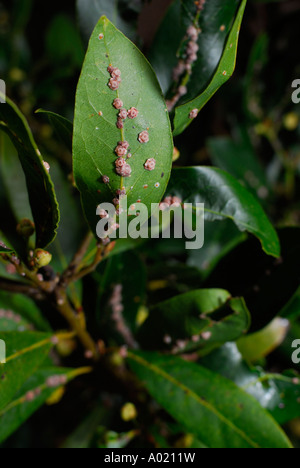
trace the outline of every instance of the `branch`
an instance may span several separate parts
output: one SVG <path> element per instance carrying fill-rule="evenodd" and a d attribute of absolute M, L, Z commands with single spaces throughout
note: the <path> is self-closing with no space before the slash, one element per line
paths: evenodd
<path fill-rule="evenodd" d="M 73 277 L 78 271 L 89 247 L 91 242 L 93 239 L 93 235 L 89 232 L 84 239 L 82 243 L 69 266 L 68 267 L 62 275 L 60 282 L 60 284 L 66 286 L 68 283 L 73 282 Z"/>
<path fill-rule="evenodd" d="M 99 264 L 103 259 L 104 255 L 104 251 L 103 246 L 99 245 L 97 245 L 97 251 L 94 260 L 90 265 L 85 268 L 84 268 L 76 274 L 72 276 L 71 281 L 75 282 L 92 273 L 95 271 Z"/>
<path fill-rule="evenodd" d="M 77 281 L 83 278 L 91 273 L 95 271 L 100 262 L 102 261 L 105 256 L 106 251 L 101 244 L 98 244 L 96 248 L 96 253 L 93 262 L 88 266 L 78 271 L 78 267 L 77 263 L 80 257 L 80 264 L 83 259 L 86 252 L 87 243 L 84 243 L 79 251 L 74 258 L 73 261 L 69 268 L 64 272 L 59 283 L 60 287 L 66 289 L 69 284 Z M 72 269 L 71 266 L 73 264 Z"/>
<path fill-rule="evenodd" d="M 91 352 L 92 357 L 97 361 L 99 357 L 99 353 L 96 345 L 94 341 L 86 329 L 82 327 L 82 322 L 80 317 L 73 309 L 70 303 L 65 290 L 62 286 L 55 291 L 55 307 L 66 320 L 74 331 L 75 331 L 79 339 L 86 350 Z"/>
<path fill-rule="evenodd" d="M 40 290 L 30 285 L 9 280 L 1 279 L 0 280 L 0 290 L 27 295 L 34 298 L 35 299 L 42 300 L 44 297 Z"/>
<path fill-rule="evenodd" d="M 92 264 L 78 272 L 80 268 L 85 255 L 93 238 L 92 234 L 88 234 L 84 240 L 69 266 L 60 279 L 57 275 L 51 282 L 43 281 L 39 278 L 38 270 L 29 270 L 26 266 L 22 264 L 18 258 L 9 258 L 6 260 L 14 265 L 18 273 L 30 282 L 28 285 L 24 283 L 16 282 L 9 280 L 0 280 L 0 289 L 10 292 L 19 293 L 29 296 L 36 300 L 50 300 L 55 308 L 66 320 L 92 358 L 96 360 L 99 358 L 99 352 L 96 344 L 86 329 L 84 312 L 82 310 L 81 314 L 77 313 L 70 301 L 67 294 L 67 288 L 70 283 L 80 279 L 96 269 L 103 257 L 104 249 L 98 244 L 95 258 Z"/>

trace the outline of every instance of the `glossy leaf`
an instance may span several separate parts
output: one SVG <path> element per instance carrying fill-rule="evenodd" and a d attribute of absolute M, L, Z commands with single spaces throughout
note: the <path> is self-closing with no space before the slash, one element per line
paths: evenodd
<path fill-rule="evenodd" d="M 256 196 L 264 202 L 270 195 L 270 191 L 265 172 L 257 156 L 248 136 L 245 131 L 240 131 L 240 138 L 236 141 L 226 137 L 221 137 L 210 139 L 208 142 L 208 147 L 212 156 L 213 164 L 231 174 L 244 185 Z"/>
<path fill-rule="evenodd" d="M 13 251 L 19 255 L 24 261 L 27 261 L 28 249 L 27 243 L 24 238 L 18 235 L 17 230 L 18 221 L 16 217 L 16 212 L 11 202 L 7 189 L 9 184 L 9 180 L 4 181 L 4 177 L 3 173 L 2 164 L 0 164 L 0 211 L 2 216 L 0 218 L 0 243 L 1 249 L 5 252 L 7 246 L 9 251 Z M 0 130 L 0 140 L 2 148 L 5 140 L 6 141 L 10 139 L 5 133 Z M 25 194 L 24 201 L 26 198 Z"/>
<path fill-rule="evenodd" d="M 10 248 L 6 246 L 1 245 L 1 240 L 0 243 L 0 253 L 9 253 L 14 251 Z"/>
<path fill-rule="evenodd" d="M 43 333 L 23 332 L 25 333 L 12 332 L 4 333 L 0 332 L 0 339 L 4 341 L 6 345 L 6 364 L 0 364 L 0 369 L 1 379 L 0 386 L 1 390 L 0 395 L 0 409 L 3 409 L 12 399 L 19 389 L 44 361 L 52 346 L 51 339 L 51 335 Z"/>
<path fill-rule="evenodd" d="M 73 128 L 73 124 L 69 120 L 62 116 L 53 112 L 40 109 L 35 112 L 41 114 L 45 114 L 48 118 L 50 123 L 59 139 L 63 142 L 68 150 L 72 153 L 72 148 Z"/>
<path fill-rule="evenodd" d="M 5 191 L 12 210 L 17 222 L 25 218 L 32 219 L 32 215 L 29 201 L 27 193 L 26 182 L 19 160 L 17 152 L 9 137 L 4 132 L 0 132 L 0 140 L 1 152 L 0 156 L 2 177 Z"/>
<path fill-rule="evenodd" d="M 85 214 L 91 229 L 95 234 L 97 222 L 96 209 L 101 202 L 112 202 L 118 189 L 125 187 L 127 193 L 129 206 L 140 200 L 147 206 L 160 201 L 166 189 L 171 170 L 173 146 L 170 124 L 163 97 L 154 73 L 149 64 L 138 49 L 103 16 L 93 32 L 77 91 L 74 127 L 74 143 L 73 148 L 75 181 L 82 197 Z M 129 162 L 132 169 L 132 177 L 122 178 L 115 171 L 116 154 L 115 149 L 121 139 L 129 142 L 132 157 Z M 124 129 L 120 130 L 116 127 L 118 112 L 113 106 L 113 100 L 118 97 L 122 99 L 125 109 L 136 107 L 140 113 L 136 119 L 127 119 L 124 123 Z M 112 91 L 108 86 L 110 76 L 106 68 L 111 64 L 119 68 L 122 74 L 122 82 L 118 91 Z M 138 140 L 139 134 L 149 128 L 150 141 L 142 145 Z M 156 158 L 156 167 L 154 171 L 145 170 L 144 165 L 148 158 Z M 103 175 L 110 177 L 110 183 L 106 185 L 102 180 Z"/>
<path fill-rule="evenodd" d="M 0 128 L 8 134 L 16 148 L 25 175 L 30 203 L 32 213 L 36 227 L 36 246 L 44 248 L 52 242 L 55 238 L 59 220 L 58 206 L 55 195 L 53 184 L 49 175 L 43 164 L 43 161 L 32 135 L 26 120 L 14 103 L 7 98 L 7 104 L 0 106 Z"/>
<path fill-rule="evenodd" d="M 235 69 L 239 36 L 239 34 L 247 1 L 248 0 L 242 0 L 236 17 L 228 38 L 220 61 L 216 71 L 210 82 L 204 91 L 199 96 L 185 104 L 183 104 L 176 108 L 174 122 L 174 136 L 181 134 L 189 125 L 191 123 L 190 112 L 196 108 L 199 112 L 207 103 L 219 89 L 222 86 L 231 78 Z"/>
<path fill-rule="evenodd" d="M 122 316 L 125 322 L 126 327 L 130 329 L 133 334 L 137 331 L 137 318 L 138 310 L 144 302 L 146 293 L 146 269 L 144 264 L 135 252 L 126 252 L 119 255 L 115 255 L 108 259 L 106 264 L 99 268 L 97 272 L 99 276 L 98 286 L 97 309 L 97 315 L 102 329 L 104 324 L 109 323 L 109 327 L 113 334 L 117 334 L 121 344 L 125 343 L 123 338 L 118 329 L 119 325 L 114 319 L 113 308 L 110 303 L 111 297 L 113 293 L 115 285 L 122 285 L 122 305 L 123 309 Z M 103 304 L 107 302 L 106 314 L 103 313 Z"/>
<path fill-rule="evenodd" d="M 38 331 L 47 332 L 51 332 L 51 328 L 49 324 L 42 314 L 40 310 L 36 305 L 33 300 L 21 294 L 17 294 L 7 293 L 3 291 L 0 291 L 0 309 L 12 310 L 14 314 L 18 315 L 24 319 L 24 321 L 28 323 Z"/>
<path fill-rule="evenodd" d="M 289 321 L 285 319 L 276 318 L 265 328 L 256 333 L 243 337 L 237 343 L 239 350 L 246 361 L 254 363 L 267 356 L 280 346 L 286 337 L 289 327 Z"/>
<path fill-rule="evenodd" d="M 134 239 L 129 238 L 125 239 L 118 239 L 113 243 L 110 244 L 110 250 L 106 253 L 105 260 L 106 260 L 117 255 L 122 254 L 128 251 L 131 251 L 142 246 L 146 241 L 143 239 Z M 91 242 L 88 250 L 85 256 L 83 261 L 83 265 L 85 266 L 89 265 L 91 261 L 95 256 L 97 249 L 96 244 L 97 246 L 97 242 L 94 238 Z"/>
<path fill-rule="evenodd" d="M 129 444 L 137 435 L 137 431 L 132 430 L 132 431 L 125 433 L 117 433 L 113 431 L 107 431 L 107 429 L 102 427 L 103 431 L 102 438 L 103 440 L 98 441 L 98 448 L 115 449 L 122 449 L 126 448 Z"/>
<path fill-rule="evenodd" d="M 219 169 L 207 167 L 192 167 L 173 170 L 169 186 L 167 192 L 179 196 L 184 202 L 195 203 L 204 203 L 205 217 L 206 221 L 212 221 L 226 219 L 232 220 L 241 231 L 246 231 L 254 235 L 260 240 L 263 249 L 266 253 L 275 257 L 279 257 L 280 253 L 280 246 L 277 234 L 264 212 L 258 201 L 238 182 L 230 175 Z"/>
<path fill-rule="evenodd" d="M 0 311 L 0 333 L 3 332 L 21 332 L 28 331 L 32 330 L 32 326 L 28 321 L 24 319 L 13 311 L 11 310 L 6 310 L 1 308 Z"/>
<path fill-rule="evenodd" d="M 64 172 L 56 160 L 49 159 L 51 170 L 51 174 L 60 208 L 61 216 L 60 224 L 56 238 L 49 249 L 53 256 L 51 264 L 54 271 L 61 272 L 68 266 L 79 247 L 83 238 L 86 234 L 86 225 L 83 219 L 79 194 L 66 177 Z"/>
<path fill-rule="evenodd" d="M 232 380 L 238 386 L 256 399 L 274 418 L 281 425 L 300 416 L 300 407 L 299 403 L 300 391 L 300 383 L 299 374 L 293 371 L 287 371 L 282 374 L 269 374 L 265 372 L 260 368 L 250 367 L 243 360 L 242 356 L 234 343 L 228 343 L 212 353 L 201 361 L 204 366 L 228 379 Z"/>
<path fill-rule="evenodd" d="M 133 370 L 142 381 L 152 396 L 188 431 L 196 435 L 204 444 L 210 448 L 290 448 L 291 444 L 281 429 L 272 418 L 254 399 L 228 380 L 198 365 L 184 361 L 176 357 L 169 357 L 151 353 L 135 353 L 129 352 L 129 362 Z"/>
<path fill-rule="evenodd" d="M 222 55 L 227 37 L 231 27 L 239 5 L 240 0 L 228 0 L 225 5 L 221 0 L 211 0 L 206 2 L 199 18 L 199 26 L 202 32 L 199 36 L 197 43 L 199 47 L 197 55 L 197 61 L 193 64 L 192 73 L 187 84 L 187 93 L 178 103 L 184 103 L 196 97 L 208 84 L 214 73 Z M 188 26 L 192 24 L 193 20 L 197 14 L 194 0 L 175 0 L 171 5 L 157 33 L 149 55 L 164 92 L 169 95 L 174 85 L 173 80 L 173 71 L 178 64 L 179 58 L 185 50 L 186 40 L 184 40 Z"/>
<path fill-rule="evenodd" d="M 250 325 L 250 315 L 242 299 L 232 299 L 228 291 L 212 289 L 194 291 L 178 296 L 157 305 L 151 309 L 149 317 L 143 324 L 139 333 L 139 342 L 147 349 L 176 348 L 178 341 L 183 342 L 185 346 L 180 346 L 178 351 L 184 352 L 213 347 L 222 344 L 227 341 L 234 341 L 247 331 Z M 165 340 L 166 335 L 172 339 L 171 343 L 166 347 Z M 200 338 L 195 340 L 195 336 Z"/>
<path fill-rule="evenodd" d="M 53 368 L 40 369 L 33 375 L 27 381 L 18 392 L 12 401 L 4 408 L 0 412 L 0 443 L 7 439 L 12 434 L 34 413 L 49 399 L 57 387 L 48 387 L 46 382 L 49 377 L 56 376 L 65 376 L 68 382 L 80 375 L 89 371 L 89 369 L 82 369 L 74 370 L 53 367 Z"/>
<path fill-rule="evenodd" d="M 91 445 L 96 432 L 100 424 L 107 420 L 107 410 L 102 406 L 100 407 L 96 407 L 78 427 L 74 431 L 67 439 L 63 444 L 62 448 L 66 449 L 91 448 Z"/>
<path fill-rule="evenodd" d="M 298 288 L 298 289 L 294 295 L 288 302 L 284 307 L 280 313 L 280 316 L 288 319 L 294 321 L 300 316 L 300 288 Z"/>
<path fill-rule="evenodd" d="M 192 250 L 188 251 L 188 265 L 196 268 L 201 271 L 201 274 L 204 279 L 210 275 L 221 259 L 242 242 L 246 240 L 248 234 L 241 233 L 233 223 L 229 220 L 227 221 L 216 221 L 213 223 L 206 223 L 205 228 L 205 242 L 203 248 L 198 250 Z"/>

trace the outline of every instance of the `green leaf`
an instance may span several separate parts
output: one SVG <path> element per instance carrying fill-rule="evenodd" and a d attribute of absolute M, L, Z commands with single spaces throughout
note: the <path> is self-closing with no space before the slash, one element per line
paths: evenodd
<path fill-rule="evenodd" d="M 128 251 L 131 251 L 142 246 L 146 242 L 145 239 L 132 239 L 129 237 L 126 239 L 117 239 L 114 244 L 115 245 L 110 245 L 111 249 L 106 253 L 105 260 L 106 260 L 117 255 L 119 255 Z M 91 242 L 87 252 L 82 263 L 83 266 L 88 266 L 91 262 L 95 256 L 97 251 L 97 242 L 94 237 Z"/>
<path fill-rule="evenodd" d="M 49 119 L 50 123 L 59 139 L 63 142 L 68 150 L 72 153 L 72 148 L 73 128 L 73 124 L 69 120 L 62 116 L 53 112 L 44 110 L 39 108 L 36 112 L 38 114 L 43 114 L 47 115 L 48 119 Z"/>
<path fill-rule="evenodd" d="M 268 374 L 261 370 L 261 368 L 251 367 L 244 362 L 242 356 L 234 343 L 228 343 L 212 353 L 201 361 L 203 365 L 212 371 L 220 374 L 224 377 L 233 381 L 242 389 L 255 398 L 274 418 L 281 425 L 300 416 L 300 407 L 299 403 L 300 391 L 300 384 L 299 375 L 293 371 L 288 371 L 281 374 Z"/>
<path fill-rule="evenodd" d="M 203 278 L 206 279 L 212 272 L 221 259 L 242 242 L 246 240 L 248 234 L 241 233 L 231 221 L 227 220 L 228 221 L 216 221 L 213 223 L 207 223 L 205 226 L 205 243 L 201 250 L 188 250 L 188 265 L 196 268 L 200 271 Z"/>
<path fill-rule="evenodd" d="M 212 221 L 226 219 L 232 220 L 241 231 L 247 231 L 257 237 L 261 242 L 263 250 L 268 254 L 275 257 L 280 257 L 280 246 L 277 234 L 264 212 L 258 201 L 238 182 L 230 175 L 219 169 L 207 167 L 193 167 L 189 168 L 182 168 L 173 170 L 169 186 L 167 192 L 177 195 L 185 202 L 194 203 L 204 203 L 205 217 L 207 221 Z"/>
<path fill-rule="evenodd" d="M 300 315 L 300 286 L 293 296 L 284 307 L 280 313 L 279 315 L 284 318 L 288 318 L 291 322 L 297 320 Z"/>
<path fill-rule="evenodd" d="M 102 406 L 94 408 L 92 412 L 75 430 L 67 439 L 63 444 L 62 448 L 67 449 L 90 448 L 97 429 L 101 423 L 102 425 L 106 420 L 108 415 L 107 410 Z"/>
<path fill-rule="evenodd" d="M 9 253 L 13 252 L 13 250 L 5 245 L 6 244 L 2 245 L 2 241 L 0 241 L 0 253 Z"/>
<path fill-rule="evenodd" d="M 299 404 L 300 394 L 300 381 L 299 374 L 297 374 L 293 371 L 288 371 L 281 374 L 262 374 L 257 376 L 256 380 L 253 380 L 243 387 L 245 391 L 256 398 L 265 409 L 267 409 L 275 420 L 281 425 L 285 424 L 290 421 L 300 417 L 300 408 Z"/>
<path fill-rule="evenodd" d="M 12 332 L 0 333 L 0 339 L 4 341 L 6 345 L 6 364 L 0 364 L 0 375 L 1 379 L 0 386 L 1 390 L 0 395 L 0 409 L 4 408 L 12 399 L 18 390 L 42 363 L 45 359 L 52 346 L 51 339 L 51 335 L 43 333 L 23 332 L 24 333 Z"/>
<path fill-rule="evenodd" d="M 108 259 L 107 263 L 98 269 L 97 272 L 99 279 L 95 277 L 98 285 L 97 310 L 96 314 L 102 327 L 109 322 L 111 332 L 118 334 L 118 341 L 122 340 L 120 344 L 124 344 L 124 337 L 120 334 L 118 324 L 114 319 L 113 308 L 109 302 L 113 293 L 115 285 L 121 285 L 122 289 L 121 294 L 123 311 L 121 315 L 124 319 L 125 331 L 127 327 L 134 335 L 137 328 L 137 318 L 138 310 L 144 302 L 146 294 L 146 269 L 144 264 L 135 252 L 125 252 L 119 255 L 115 255 Z M 108 302 L 105 315 L 103 312 L 103 305 Z M 130 274 L 127 273 L 130 269 Z"/>
<path fill-rule="evenodd" d="M 57 235 L 49 250 L 53 255 L 51 266 L 56 272 L 61 272 L 66 269 L 77 251 L 81 243 L 83 238 L 86 234 L 86 225 L 83 219 L 79 195 L 77 190 L 73 187 L 71 182 L 67 178 L 64 172 L 56 160 L 49 159 L 51 170 L 51 174 L 60 208 L 61 219 Z"/>
<path fill-rule="evenodd" d="M 5 191 L 12 210 L 17 221 L 19 221 L 25 218 L 32 219 L 32 215 L 27 192 L 26 181 L 19 161 L 18 154 L 9 137 L 4 132 L 0 132 L 0 140 L 1 152 L 0 156 L 2 177 Z"/>
<path fill-rule="evenodd" d="M 266 328 L 255 333 L 241 338 L 237 343 L 238 348 L 246 362 L 252 362 L 254 363 L 267 356 L 280 346 L 286 337 L 289 327 L 289 321 L 285 319 L 275 318 Z"/>
<path fill-rule="evenodd" d="M 189 125 L 192 121 L 189 116 L 191 111 L 195 109 L 199 112 L 207 103 L 218 90 L 223 85 L 231 78 L 235 69 L 239 36 L 239 34 L 247 0 L 242 0 L 240 7 L 226 43 L 224 51 L 216 71 L 211 81 L 204 91 L 196 98 L 176 108 L 174 122 L 174 135 L 176 136 L 182 133 Z"/>
<path fill-rule="evenodd" d="M 3 332 L 10 332 L 14 331 L 19 332 L 28 331 L 32 329 L 32 325 L 26 320 L 22 318 L 19 314 L 17 314 L 12 310 L 6 310 L 1 308 L 0 311 L 0 333 Z"/>
<path fill-rule="evenodd" d="M 25 175 L 30 203 L 33 216 L 36 227 L 36 247 L 44 248 L 52 242 L 55 238 L 59 220 L 59 212 L 52 182 L 48 173 L 43 164 L 43 161 L 26 120 L 13 102 L 7 98 L 7 103 L 0 106 L 0 128 L 8 134 L 17 149 L 20 161 Z"/>
<path fill-rule="evenodd" d="M 129 362 L 133 370 L 142 381 L 152 396 L 188 431 L 194 434 L 209 448 L 291 448 L 291 444 L 286 436 L 273 419 L 254 399 L 228 380 L 198 365 L 184 361 L 176 357 L 169 357 L 151 353 L 135 353 L 129 352 Z"/>
<path fill-rule="evenodd" d="M 131 441 L 137 436 L 137 431 L 133 430 L 129 432 L 125 433 L 117 433 L 113 431 L 107 431 L 104 427 L 99 429 L 99 433 L 101 429 L 103 431 L 101 439 L 98 442 L 98 448 L 117 449 L 123 449 L 128 446 Z"/>
<path fill-rule="evenodd" d="M 197 54 L 197 60 L 193 63 L 192 70 L 187 83 L 187 94 L 183 96 L 179 102 L 183 104 L 198 96 L 211 80 L 221 58 L 228 35 L 239 6 L 241 0 L 229 0 L 225 2 L 221 0 L 208 0 L 200 14 L 198 23 L 201 30 L 197 43 L 199 47 Z M 192 24 L 194 19 L 197 25 L 197 10 L 194 0 L 174 0 L 161 24 L 157 33 L 149 55 L 150 60 L 156 72 L 162 87 L 167 96 L 171 96 L 175 83 L 178 87 L 178 81 L 174 81 L 173 72 L 178 65 L 179 59 L 185 59 L 184 55 L 188 41 L 186 34 L 187 28 Z M 184 73 L 180 78 L 186 78 Z"/>
<path fill-rule="evenodd" d="M 138 49 L 103 16 L 93 32 L 77 91 L 74 127 L 73 151 L 75 180 L 82 197 L 85 214 L 91 229 L 95 233 L 97 222 L 96 209 L 99 204 L 105 202 L 111 203 L 116 196 L 116 191 L 124 187 L 127 193 L 129 206 L 140 200 L 149 207 L 151 203 L 156 203 L 160 201 L 167 187 L 172 163 L 173 145 L 170 124 L 163 97 L 154 73 L 149 64 Z M 115 149 L 121 139 L 129 142 L 132 157 L 129 162 L 132 169 L 132 177 L 122 178 L 115 173 Z M 140 113 L 136 119 L 127 119 L 124 123 L 124 130 L 119 130 L 116 126 L 118 112 L 113 106 L 113 102 L 116 97 L 121 98 L 126 109 L 136 107 Z M 108 86 L 110 75 L 106 68 L 111 64 L 121 70 L 122 82 L 118 91 L 111 91 Z M 148 158 L 156 158 L 156 169 L 152 172 L 145 170 L 144 165 Z M 139 134 L 149 128 L 150 141 L 146 144 L 141 144 L 138 140 Z M 110 178 L 110 184 L 104 184 L 101 178 L 105 175 Z M 99 40 L 101 33 L 105 37 Z M 100 111 L 104 115 L 97 115 Z"/>
<path fill-rule="evenodd" d="M 9 180 L 4 181 L 2 164 L 0 164 L 0 211 L 2 215 L 0 219 L 0 239 L 1 249 L 5 252 L 5 247 L 8 247 L 8 251 L 13 251 L 18 254 L 21 259 L 26 262 L 28 255 L 28 244 L 25 239 L 18 235 L 17 230 L 18 221 L 15 215 L 15 206 L 13 206 L 9 198 L 7 188 L 9 184 Z M 8 136 L 0 130 L 0 143 L 3 148 L 3 141 L 8 139 Z M 26 192 L 25 194 L 24 200 L 26 197 Z M 12 191 L 11 194 L 13 196 Z"/>
<path fill-rule="evenodd" d="M 267 32 L 262 32 L 256 39 L 252 47 L 246 72 L 244 76 L 242 85 L 243 87 L 243 107 L 248 116 L 253 120 L 257 121 L 258 118 L 260 121 L 264 119 L 265 110 L 264 95 L 263 97 L 264 92 L 259 85 L 261 75 L 264 69 L 270 60 L 269 48 L 271 39 Z"/>
<path fill-rule="evenodd" d="M 18 392 L 13 400 L 9 405 L 0 411 L 0 443 L 4 441 L 12 434 L 33 414 L 47 401 L 58 387 L 54 388 L 47 385 L 47 379 L 53 376 L 65 376 L 68 382 L 87 371 L 84 369 L 73 370 L 53 367 L 54 368 L 39 369 L 35 374 L 31 376 Z"/>
<path fill-rule="evenodd" d="M 163 349 L 165 337 L 169 336 L 172 341 L 168 347 L 181 352 L 193 351 L 197 349 L 212 348 L 228 341 L 235 341 L 250 328 L 250 316 L 244 301 L 237 298 L 233 300 L 227 291 L 215 289 L 194 291 L 178 296 L 157 305 L 151 309 L 149 317 L 142 326 L 139 333 L 139 342 L 147 349 Z M 178 340 L 183 343 L 178 349 Z M 196 336 L 200 338 L 195 340 Z"/>
<path fill-rule="evenodd" d="M 236 141 L 226 137 L 221 137 L 213 138 L 208 141 L 208 147 L 212 156 L 212 161 L 214 165 L 228 172 L 237 179 L 257 197 L 264 201 L 270 195 L 270 191 L 265 172 L 252 145 L 249 137 L 245 130 L 241 130 L 239 139 Z"/>
<path fill-rule="evenodd" d="M 176 295 L 186 293 L 198 289 L 202 282 L 202 277 L 199 271 L 195 268 L 187 266 L 185 263 L 176 263 L 176 279 L 174 275 L 174 262 L 168 258 L 164 259 L 163 254 L 167 257 L 170 253 L 165 251 L 164 246 L 169 246 L 167 238 L 162 245 L 156 244 L 158 248 L 157 252 L 154 251 L 155 245 L 154 247 L 155 242 L 148 244 L 149 254 L 146 250 L 146 248 L 143 249 L 143 254 L 148 254 L 147 273 L 148 271 L 148 289 L 152 292 L 151 301 L 155 304 L 165 299 L 166 300 Z M 161 291 L 167 289 L 164 296 L 161 296 Z M 185 253 L 185 247 L 183 242 L 182 252 Z M 155 260 L 155 264 L 151 265 L 153 260 Z M 156 291 L 157 299 L 154 295 Z"/>
<path fill-rule="evenodd" d="M 38 331 L 47 332 L 51 332 L 51 328 L 48 322 L 43 316 L 41 311 L 36 305 L 33 300 L 21 294 L 17 294 L 7 293 L 3 291 L 0 291 L 0 308 L 2 309 L 11 310 L 17 315 L 21 316 L 25 322 L 30 324 L 35 327 Z"/>

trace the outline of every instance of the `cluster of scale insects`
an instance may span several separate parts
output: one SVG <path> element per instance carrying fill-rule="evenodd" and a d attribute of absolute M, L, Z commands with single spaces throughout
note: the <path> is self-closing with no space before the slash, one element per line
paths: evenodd
<path fill-rule="evenodd" d="M 211 339 L 212 335 L 213 334 L 209 331 L 205 331 L 207 332 L 204 332 L 199 335 L 195 335 L 190 338 L 192 339 L 183 339 L 173 340 L 171 336 L 169 335 L 165 335 L 163 339 L 165 345 L 172 347 L 172 354 L 176 354 L 183 351 L 190 343 L 191 342 L 195 344 L 199 343 L 202 339 L 204 341 L 208 341 Z"/>
<path fill-rule="evenodd" d="M 115 153 L 117 158 L 114 163 L 116 174 L 122 178 L 129 178 L 132 174 L 132 169 L 130 164 L 130 160 L 133 156 L 130 150 L 130 143 L 124 139 L 122 132 L 124 128 L 124 123 L 127 119 L 132 120 L 137 118 L 140 112 L 134 106 L 128 109 L 124 108 L 124 104 L 120 97 L 116 97 L 112 103 L 113 107 L 118 110 L 116 126 L 121 132 L 123 140 L 119 141 L 115 149 Z M 110 64 L 107 69 L 110 76 L 108 83 L 110 90 L 114 92 L 118 91 L 122 82 L 122 74 L 120 69 Z M 119 215 L 121 211 L 120 204 L 121 198 L 126 195 L 126 190 L 124 186 L 122 189 L 117 190 L 113 202 L 117 209 L 116 214 Z M 146 144 L 150 141 L 149 128 L 139 133 L 137 138 L 140 144 Z M 150 172 L 155 170 L 156 166 L 156 158 L 148 158 L 144 164 L 144 170 Z M 103 174 L 102 178 L 103 184 L 109 184 L 110 180 L 109 176 Z M 108 218 L 108 214 L 104 209 L 100 214 L 101 219 Z M 111 231 L 119 229 L 119 225 L 116 223 L 110 226 Z M 103 244 L 107 244 L 111 241 L 107 238 L 102 240 Z M 104 35 L 102 32 L 99 36 L 99 40 L 104 40 Z M 160 184 L 158 182 L 154 187 L 159 188 Z M 148 188 L 148 185 L 144 185 L 144 188 Z M 102 115 L 102 112 L 98 114 Z"/>
<path fill-rule="evenodd" d="M 19 325 L 18 330 L 19 331 L 24 331 L 25 329 L 25 327 L 21 326 L 22 318 L 21 316 L 15 313 L 11 310 L 8 310 L 0 309 L 0 319 L 5 320 L 12 321 L 18 325 Z M 28 324 L 28 329 L 32 330 L 34 329 L 33 326 L 29 325 Z"/>
<path fill-rule="evenodd" d="M 132 169 L 128 161 L 131 159 L 132 155 L 129 150 L 129 143 L 125 140 L 123 140 L 118 142 L 115 152 L 117 157 L 115 164 L 115 170 L 118 175 L 123 178 L 127 178 L 131 176 L 132 172 Z M 132 107 L 128 110 L 124 108 L 123 101 L 118 97 L 113 100 L 113 107 L 119 111 L 116 124 L 118 129 L 123 130 L 124 126 L 124 122 L 127 118 L 132 120 L 138 117 L 139 113 L 138 109 Z M 121 73 L 120 69 L 109 65 L 107 70 L 111 77 L 108 83 L 108 87 L 113 91 L 117 91 L 122 83 Z M 148 129 L 138 134 L 138 141 L 142 144 L 148 143 L 150 138 L 149 136 Z M 145 170 L 152 171 L 155 169 L 156 164 L 156 160 L 152 158 L 146 161 L 144 165 Z M 102 180 L 107 185 L 110 181 L 108 176 L 104 175 Z M 120 194 L 116 195 L 120 197 Z"/>
<path fill-rule="evenodd" d="M 46 387 L 49 388 L 58 388 L 58 387 L 66 385 L 68 382 L 68 378 L 64 375 L 54 375 L 49 377 L 48 377 L 45 382 Z M 28 391 L 23 399 L 27 402 L 31 402 L 41 395 L 42 391 L 42 387 L 38 387 L 38 388 Z"/>
<path fill-rule="evenodd" d="M 110 299 L 109 304 L 112 310 L 112 319 L 115 323 L 115 328 L 118 333 L 122 336 L 127 344 L 131 347 L 136 348 L 137 346 L 135 341 L 122 315 L 124 310 L 123 299 L 123 284 L 118 284 L 114 286 L 112 295 Z"/>
<path fill-rule="evenodd" d="M 188 76 L 192 74 L 192 68 L 194 64 L 197 61 L 199 48 L 198 42 L 199 36 L 202 32 L 200 28 L 194 23 L 187 28 L 186 35 L 187 44 L 183 53 L 183 58 L 181 58 L 176 66 L 173 71 L 173 78 L 175 82 L 179 82 L 182 76 L 185 74 Z M 169 111 L 173 110 L 178 101 L 188 92 L 187 87 L 183 80 L 182 84 L 178 86 L 174 95 L 171 99 L 167 101 L 167 106 Z M 195 2 L 197 10 L 197 14 L 203 10 L 206 0 L 199 0 Z M 189 114 L 189 118 L 194 119 L 197 117 L 199 112 L 198 109 L 193 109 Z"/>

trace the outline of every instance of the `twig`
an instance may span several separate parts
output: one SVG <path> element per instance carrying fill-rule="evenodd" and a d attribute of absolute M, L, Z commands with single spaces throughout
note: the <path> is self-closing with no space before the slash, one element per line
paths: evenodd
<path fill-rule="evenodd" d="M 71 278 L 77 273 L 80 268 L 81 264 L 93 238 L 93 235 L 89 232 L 84 239 L 81 245 L 75 255 L 72 261 L 66 270 L 62 275 L 60 282 L 61 286 L 69 283 L 74 280 Z"/>
<path fill-rule="evenodd" d="M 73 282 L 75 282 L 90 274 L 95 271 L 99 264 L 103 259 L 104 255 L 104 250 L 102 246 L 98 244 L 96 254 L 93 262 L 88 266 L 72 276 L 70 279 Z"/>
<path fill-rule="evenodd" d="M 42 299 L 43 297 L 41 292 L 39 289 L 35 288 L 31 285 L 28 285 L 14 281 L 1 279 L 0 282 L 0 290 L 15 293 L 27 295 L 36 299 L 37 298 Z"/>
<path fill-rule="evenodd" d="M 82 322 L 80 318 L 73 309 L 70 303 L 64 288 L 58 288 L 55 292 L 55 307 L 67 321 L 71 327 L 76 333 L 79 339 L 83 345 L 87 350 L 91 352 L 95 360 L 97 360 L 99 356 L 98 350 L 96 345 L 94 341 L 86 329 L 82 327 Z"/>
<path fill-rule="evenodd" d="M 13 264 L 20 275 L 28 280 L 31 284 L 28 285 L 8 280 L 0 280 L 0 289 L 30 296 L 36 300 L 50 300 L 53 304 L 54 308 L 64 317 L 78 337 L 82 344 L 96 361 L 100 355 L 96 344 L 86 329 L 85 315 L 81 306 L 76 308 L 80 309 L 80 314 L 75 310 L 68 297 L 67 290 L 69 284 L 74 282 L 94 271 L 103 258 L 104 250 L 102 246 L 98 245 L 96 254 L 94 260 L 91 265 L 79 271 L 82 262 L 93 237 L 89 233 L 84 240 L 69 266 L 60 279 L 57 275 L 51 282 L 41 281 L 38 276 L 38 270 L 30 270 L 15 257 L 6 258 L 8 261 Z"/>

